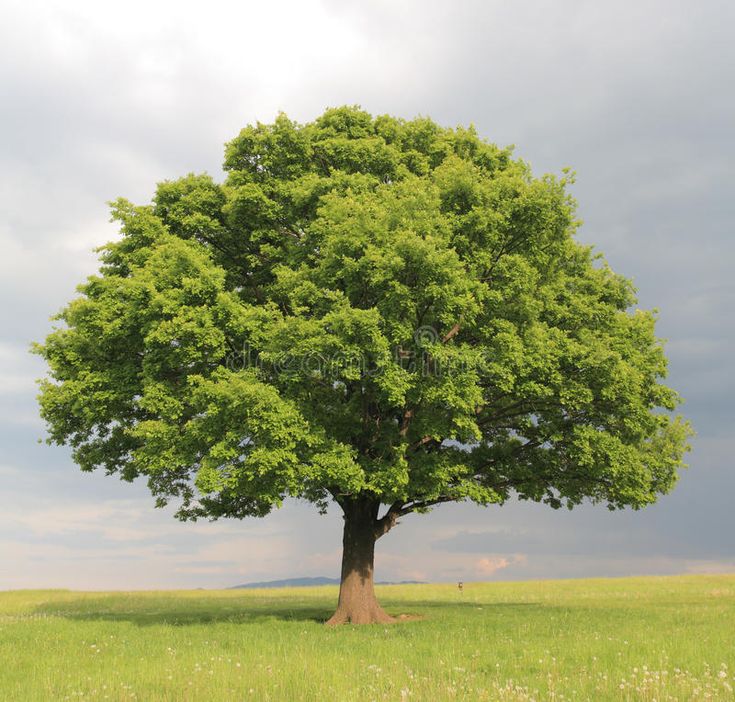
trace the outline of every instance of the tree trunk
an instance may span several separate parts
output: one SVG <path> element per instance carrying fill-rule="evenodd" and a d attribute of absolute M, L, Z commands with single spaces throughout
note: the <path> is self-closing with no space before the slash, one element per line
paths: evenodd
<path fill-rule="evenodd" d="M 373 575 L 375 543 L 378 537 L 377 518 L 379 503 L 366 500 L 356 500 L 343 504 L 344 517 L 343 550 L 340 590 L 337 609 L 334 615 L 327 621 L 328 625 L 351 623 L 355 624 L 386 623 L 397 621 L 381 608 L 375 596 Z"/>

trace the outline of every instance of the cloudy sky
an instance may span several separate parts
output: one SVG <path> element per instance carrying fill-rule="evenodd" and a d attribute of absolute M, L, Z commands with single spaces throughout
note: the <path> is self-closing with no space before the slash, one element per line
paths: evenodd
<path fill-rule="evenodd" d="M 614 268 L 636 280 L 642 307 L 660 309 L 659 334 L 668 339 L 671 384 L 687 398 L 684 410 L 698 432 L 685 474 L 673 493 L 643 512 L 608 513 L 603 507 L 584 507 L 569 513 L 523 503 L 485 509 L 464 505 L 445 506 L 426 516 L 412 516 L 378 544 L 378 579 L 472 580 L 693 572 L 735 571 L 734 369 L 732 308 L 735 301 L 734 253 L 735 96 L 733 92 L 735 4 L 723 0 L 549 1 L 305 0 L 257 2 L 129 0 L 124 7 L 84 0 L 0 0 L 0 588 L 39 587 L 103 588 L 220 587 L 249 581 L 303 575 L 337 575 L 341 540 L 339 514 L 320 517 L 306 504 L 289 504 L 266 519 L 183 525 L 153 506 L 144 486 L 77 471 L 66 449 L 39 444 L 44 430 L 36 412 L 34 379 L 43 374 L 43 364 L 26 350 L 49 330 L 48 318 L 74 294 L 75 285 L 97 268 L 92 248 L 116 236 L 105 202 L 121 195 L 147 203 L 157 181 L 195 171 L 221 175 L 222 145 L 247 123 L 272 120 L 279 109 L 304 122 L 330 106 L 358 103 L 372 112 L 409 117 L 426 114 L 445 125 L 474 123 L 481 134 L 500 145 L 514 144 L 539 174 L 574 167 L 583 226 L 579 237 L 603 251 Z"/>

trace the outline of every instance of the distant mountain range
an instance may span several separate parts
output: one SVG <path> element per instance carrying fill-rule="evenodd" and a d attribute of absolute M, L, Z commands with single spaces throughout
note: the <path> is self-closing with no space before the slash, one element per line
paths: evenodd
<path fill-rule="evenodd" d="M 257 582 L 248 583 L 230 587 L 229 589 L 244 589 L 267 588 L 294 587 L 304 587 L 328 585 L 340 585 L 340 580 L 338 579 L 321 576 L 317 577 L 303 577 Z M 401 581 L 399 582 L 381 582 L 375 583 L 388 585 L 395 584 L 426 584 L 421 581 Z"/>

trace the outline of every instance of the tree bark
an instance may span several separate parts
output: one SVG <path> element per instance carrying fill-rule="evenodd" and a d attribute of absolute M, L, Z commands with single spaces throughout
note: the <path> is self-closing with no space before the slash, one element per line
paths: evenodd
<path fill-rule="evenodd" d="M 380 530 L 377 518 L 379 503 L 364 499 L 360 499 L 343 503 L 342 507 L 344 515 L 343 552 L 339 598 L 336 612 L 327 622 L 328 626 L 347 623 L 360 624 L 393 622 L 397 620 L 387 614 L 378 603 L 374 591 L 374 553 L 376 540 L 384 531 Z"/>

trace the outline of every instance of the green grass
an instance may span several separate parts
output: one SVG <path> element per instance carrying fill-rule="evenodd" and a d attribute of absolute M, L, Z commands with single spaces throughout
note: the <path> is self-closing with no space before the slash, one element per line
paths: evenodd
<path fill-rule="evenodd" d="M 467 584 L 462 594 L 452 585 L 379 586 L 379 597 L 388 612 L 421 615 L 425 618 L 388 626 L 326 628 L 321 622 L 332 612 L 338 590 L 333 587 L 271 590 L 84 593 L 65 591 L 0 592 L 0 699 L 14 701 L 95 699 L 156 701 L 303 700 L 385 700 L 431 702 L 442 700 L 671 700 L 732 699 L 735 682 L 735 575 Z"/>

